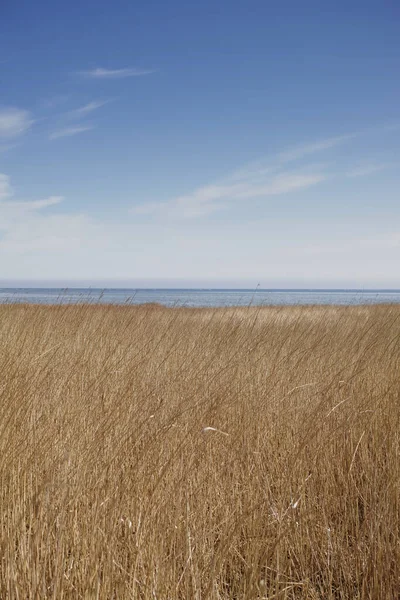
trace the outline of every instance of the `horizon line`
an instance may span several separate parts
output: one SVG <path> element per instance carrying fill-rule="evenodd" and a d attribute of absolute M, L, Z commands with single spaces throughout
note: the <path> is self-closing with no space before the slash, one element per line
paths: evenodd
<path fill-rule="evenodd" d="M 0 290 L 54 290 L 58 291 L 79 290 L 89 290 L 102 292 L 109 291 L 192 291 L 227 292 L 239 291 L 255 293 L 260 292 L 357 292 L 361 293 L 376 292 L 400 292 L 400 288 L 390 287 L 310 287 L 272 287 L 268 288 L 254 287 L 239 287 L 235 286 L 227 287 L 212 287 L 208 286 L 192 287 L 172 287 L 160 286 L 156 287 L 128 286 L 121 286 L 117 287 L 92 285 L 61 285 L 57 286 L 35 285 L 4 285 L 0 280 Z"/>

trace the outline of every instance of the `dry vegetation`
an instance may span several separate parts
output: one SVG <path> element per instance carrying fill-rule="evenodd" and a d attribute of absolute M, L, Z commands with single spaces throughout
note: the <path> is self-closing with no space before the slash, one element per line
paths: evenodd
<path fill-rule="evenodd" d="M 400 393 L 400 310 L 399 306 L 208 309 L 166 309 L 154 307 L 0 305 L 0 599 L 214 599 L 397 599 L 400 595 L 399 494 L 400 486 L 399 439 Z"/>

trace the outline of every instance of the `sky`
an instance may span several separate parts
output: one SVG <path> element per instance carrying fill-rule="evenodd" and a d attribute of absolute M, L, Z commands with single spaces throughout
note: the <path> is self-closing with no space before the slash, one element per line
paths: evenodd
<path fill-rule="evenodd" d="M 305 0 L 136 1 L 74 0 L 67 2 L 2 0 L 0 4 L 0 285 L 93 285 L 147 287 L 303 287 L 400 288 L 400 5 L 397 0 L 360 0 L 328 2 Z"/>

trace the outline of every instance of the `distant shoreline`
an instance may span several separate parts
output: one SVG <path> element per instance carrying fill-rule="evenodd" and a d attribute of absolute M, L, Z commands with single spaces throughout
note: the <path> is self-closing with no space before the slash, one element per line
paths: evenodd
<path fill-rule="evenodd" d="M 55 304 L 113 304 L 117 305 L 134 304 L 158 304 L 169 307 L 181 306 L 185 307 L 208 308 L 242 306 L 288 306 L 311 305 L 333 305 L 344 306 L 353 305 L 400 304 L 400 290 L 375 290 L 341 289 L 324 290 L 318 289 L 229 289 L 139 288 L 135 289 L 91 288 L 0 288 L 0 304 L 42 304 L 46 305 Z"/>
<path fill-rule="evenodd" d="M 78 286 L 16 286 L 5 286 L 0 285 L 0 292 L 5 291 L 23 291 L 29 290 L 36 291 L 57 291 L 61 292 L 70 290 L 77 291 L 90 291 L 94 292 L 115 291 L 120 292 L 124 291 L 139 292 L 143 291 L 150 292 L 231 292 L 238 292 L 257 293 L 264 292 L 273 293 L 280 292 L 284 293 L 288 292 L 293 293 L 311 292 L 326 293 L 400 293 L 400 288 L 315 288 L 311 287 L 299 288 L 236 288 L 192 287 L 111 287 L 107 286 L 103 287 L 91 286 L 84 287 Z"/>

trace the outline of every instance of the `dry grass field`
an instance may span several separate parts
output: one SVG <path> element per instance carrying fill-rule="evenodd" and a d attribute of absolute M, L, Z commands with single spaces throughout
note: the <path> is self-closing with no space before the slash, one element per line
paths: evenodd
<path fill-rule="evenodd" d="M 0 599 L 141 599 L 145 600 L 318 599 L 398 599 L 400 590 L 400 306 L 198 309 L 96 305 L 60 306 L 1 305 L 0 310 Z"/>

